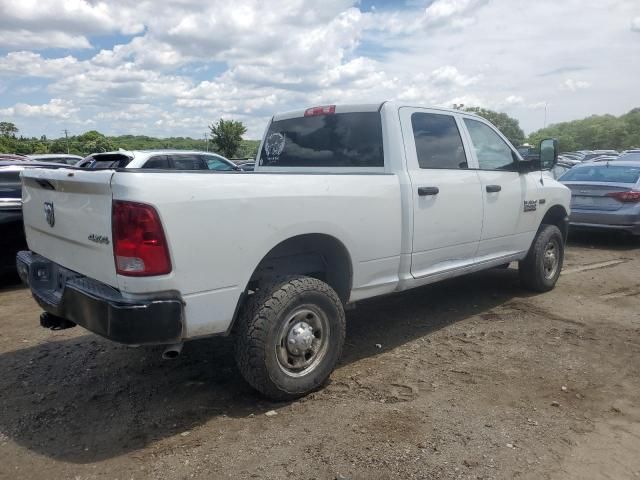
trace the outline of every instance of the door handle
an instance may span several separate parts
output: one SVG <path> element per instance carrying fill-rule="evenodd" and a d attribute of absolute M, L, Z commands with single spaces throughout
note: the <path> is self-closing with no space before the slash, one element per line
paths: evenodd
<path fill-rule="evenodd" d="M 436 195 L 440 192 L 438 187 L 418 187 L 418 195 L 421 196 L 425 196 Z"/>
<path fill-rule="evenodd" d="M 501 186 L 499 185 L 487 185 L 486 188 L 486 192 L 491 193 L 493 193 L 501 191 Z"/>

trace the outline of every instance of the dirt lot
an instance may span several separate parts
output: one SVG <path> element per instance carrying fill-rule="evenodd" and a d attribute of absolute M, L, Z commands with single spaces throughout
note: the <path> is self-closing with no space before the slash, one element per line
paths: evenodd
<path fill-rule="evenodd" d="M 53 333 L 38 327 L 39 310 L 25 289 L 5 283 L 0 295 L 0 477 L 34 479 L 251 478 L 280 479 L 494 478 L 621 479 L 640 477 L 640 244 L 615 236 L 581 236 L 572 240 L 560 285 L 550 294 L 532 296 L 519 288 L 516 269 L 496 270 L 364 303 L 349 313 L 345 357 L 326 388 L 297 402 L 274 404 L 263 400 L 241 381 L 235 369 L 228 339 L 210 339 L 187 344 L 179 361 L 162 361 L 158 349 L 124 347 L 105 341 L 78 328 Z"/>

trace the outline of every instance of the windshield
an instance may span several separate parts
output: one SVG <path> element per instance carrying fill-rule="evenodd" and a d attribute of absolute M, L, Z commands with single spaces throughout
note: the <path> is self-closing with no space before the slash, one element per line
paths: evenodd
<path fill-rule="evenodd" d="M 635 184 L 640 177 L 640 166 L 620 166 L 594 165 L 589 167 L 583 166 L 575 167 L 564 174 L 561 178 L 562 181 L 587 182 L 624 183 Z"/>
<path fill-rule="evenodd" d="M 355 112 L 303 117 L 275 121 L 270 124 L 260 155 L 259 164 L 263 166 L 280 167 L 384 167 L 381 120 L 379 112 Z"/>

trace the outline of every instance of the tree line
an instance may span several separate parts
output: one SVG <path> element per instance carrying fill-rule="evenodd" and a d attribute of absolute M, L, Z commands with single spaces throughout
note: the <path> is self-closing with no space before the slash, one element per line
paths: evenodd
<path fill-rule="evenodd" d="M 209 126 L 210 140 L 181 137 L 158 138 L 138 135 L 107 136 L 95 130 L 72 136 L 50 139 L 43 135 L 39 138 L 19 136 L 19 128 L 11 122 L 0 122 L 0 153 L 34 154 L 41 153 L 69 153 L 85 156 L 91 153 L 111 151 L 121 148 L 126 150 L 147 149 L 166 149 L 203 150 L 208 149 L 230 158 L 252 158 L 256 156 L 259 145 L 259 140 L 247 140 L 242 137 L 246 132 L 246 127 L 239 121 L 221 119 Z M 534 146 L 544 138 L 558 138 L 561 151 L 608 149 L 621 150 L 640 147 L 640 108 L 635 108 L 627 113 L 617 117 L 613 115 L 593 115 L 587 118 L 554 124 L 534 132 L 527 137 L 519 125 L 518 120 L 504 113 L 478 107 L 465 108 L 465 110 L 482 116 L 498 127 L 514 146 L 519 146 L 526 142 Z"/>
<path fill-rule="evenodd" d="M 44 135 L 40 137 L 27 137 L 19 135 L 19 128 L 11 122 L 0 122 L 0 153 L 15 153 L 25 155 L 51 153 L 68 153 L 83 156 L 93 153 L 113 151 L 119 149 L 130 150 L 153 149 L 203 150 L 209 150 L 220 154 L 228 158 L 255 158 L 260 141 L 243 139 L 246 129 L 242 122 L 222 119 L 209 126 L 210 134 L 207 139 L 196 139 L 188 137 L 179 137 L 159 138 L 141 135 L 131 135 L 107 136 L 94 130 L 77 135 L 50 139 Z"/>

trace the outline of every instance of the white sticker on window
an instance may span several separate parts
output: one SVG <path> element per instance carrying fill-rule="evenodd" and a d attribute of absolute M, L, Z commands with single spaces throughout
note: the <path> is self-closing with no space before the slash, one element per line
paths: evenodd
<path fill-rule="evenodd" d="M 267 137 L 265 144 L 265 150 L 267 157 L 268 163 L 274 163 L 278 161 L 280 155 L 284 149 L 285 145 L 285 136 L 280 133 L 275 132 Z"/>

